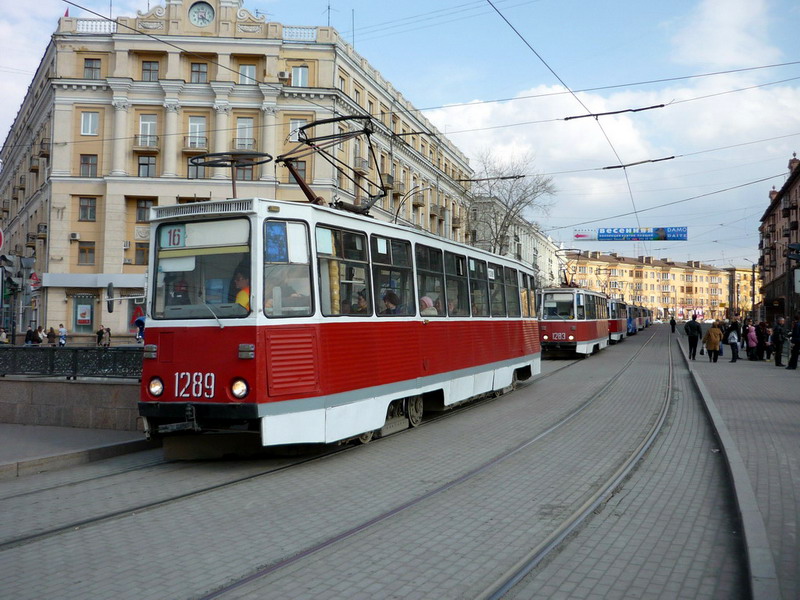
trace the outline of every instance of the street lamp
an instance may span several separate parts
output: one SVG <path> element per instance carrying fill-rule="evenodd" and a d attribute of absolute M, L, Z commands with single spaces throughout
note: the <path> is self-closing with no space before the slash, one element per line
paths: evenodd
<path fill-rule="evenodd" d="M 755 278 L 756 266 L 756 262 L 746 258 L 744 259 L 752 264 L 751 287 L 751 295 L 750 318 L 755 322 L 755 288 L 756 282 Z"/>
<path fill-rule="evenodd" d="M 399 213 L 406 200 L 414 193 L 420 193 L 429 190 L 433 188 L 433 186 L 428 186 L 422 187 L 420 183 L 412 188 L 402 196 L 394 216 L 393 222 L 396 224 L 399 217 Z"/>

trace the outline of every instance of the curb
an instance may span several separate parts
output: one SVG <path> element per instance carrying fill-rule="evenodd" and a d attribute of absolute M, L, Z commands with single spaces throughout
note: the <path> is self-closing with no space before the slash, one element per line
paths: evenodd
<path fill-rule="evenodd" d="M 160 444 L 143 439 L 100 446 L 62 454 L 39 457 L 0 465 L 0 480 L 9 479 L 91 462 L 135 452 L 158 448 Z"/>
<path fill-rule="evenodd" d="M 734 495 L 744 535 L 744 540 L 748 566 L 751 597 L 757 600 L 781 600 L 781 595 L 777 573 L 765 526 L 745 464 L 729 431 L 710 394 L 699 376 L 693 369 L 683 346 L 678 342 L 681 353 L 703 402 L 704 408 L 722 450 L 732 482 Z"/>

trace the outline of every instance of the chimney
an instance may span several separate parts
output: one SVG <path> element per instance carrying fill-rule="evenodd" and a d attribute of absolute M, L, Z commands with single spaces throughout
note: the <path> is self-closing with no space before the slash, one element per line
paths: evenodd
<path fill-rule="evenodd" d="M 792 173 L 800 164 L 800 159 L 797 159 L 796 155 L 796 151 L 794 154 L 793 152 L 793 158 L 789 160 L 788 166 L 789 172 Z"/>
<path fill-rule="evenodd" d="M 618 253 L 614 252 L 609 252 L 609 256 L 616 258 L 618 257 Z"/>
<path fill-rule="evenodd" d="M 770 201 L 774 201 L 779 192 L 776 190 L 774 186 L 773 187 L 771 191 L 770 189 L 769 195 Z M 791 161 L 790 163 L 790 171 L 791 169 Z"/>

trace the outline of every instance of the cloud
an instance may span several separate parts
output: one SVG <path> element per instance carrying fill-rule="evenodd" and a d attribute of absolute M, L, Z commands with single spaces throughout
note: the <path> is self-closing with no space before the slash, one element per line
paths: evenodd
<path fill-rule="evenodd" d="M 763 35 L 770 30 L 770 20 L 767 0 L 703 0 L 686 19 L 686 25 L 673 39 L 675 50 L 673 58 L 676 62 L 692 65 L 708 65 L 720 68 L 753 66 L 779 62 L 782 54 L 778 48 L 767 42 L 769 36 Z"/>

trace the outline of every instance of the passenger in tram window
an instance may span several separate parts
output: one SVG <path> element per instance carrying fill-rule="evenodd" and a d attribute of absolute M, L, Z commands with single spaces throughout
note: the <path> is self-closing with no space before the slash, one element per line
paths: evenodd
<path fill-rule="evenodd" d="M 356 304 L 352 308 L 352 312 L 356 314 L 369 314 L 369 305 L 366 294 L 366 289 L 361 289 L 363 290 L 358 291 Z"/>
<path fill-rule="evenodd" d="M 234 275 L 234 284 L 237 291 L 235 298 L 235 303 L 241 305 L 249 312 L 250 310 L 250 280 L 248 274 L 241 270 L 237 270 Z"/>
<path fill-rule="evenodd" d="M 383 297 L 385 308 L 380 314 L 391 315 L 398 314 L 399 312 L 398 308 L 401 303 L 400 299 L 397 294 L 389 290 Z"/>
<path fill-rule="evenodd" d="M 294 307 L 293 315 L 297 316 L 301 311 L 296 310 L 297 307 L 304 307 L 310 310 L 310 287 L 308 275 L 308 267 L 304 265 L 275 265 L 266 270 L 264 289 L 265 293 L 265 309 L 269 314 L 282 315 L 284 307 Z M 342 307 L 346 308 L 343 302 Z"/>
<path fill-rule="evenodd" d="M 438 316 L 438 311 L 433 305 L 433 300 L 428 296 L 422 296 L 419 303 L 420 315 L 423 316 Z"/>

